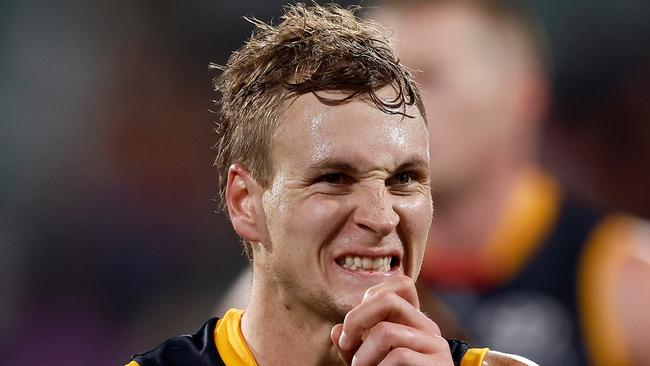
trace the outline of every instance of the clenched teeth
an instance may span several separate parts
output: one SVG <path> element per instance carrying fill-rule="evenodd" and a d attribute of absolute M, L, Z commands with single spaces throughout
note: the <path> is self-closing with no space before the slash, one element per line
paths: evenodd
<path fill-rule="evenodd" d="M 390 256 L 374 258 L 369 257 L 345 256 L 344 258 L 340 258 L 337 262 L 342 266 L 349 269 L 353 270 L 357 270 L 381 272 L 386 272 L 390 271 L 391 259 L 393 258 Z"/>

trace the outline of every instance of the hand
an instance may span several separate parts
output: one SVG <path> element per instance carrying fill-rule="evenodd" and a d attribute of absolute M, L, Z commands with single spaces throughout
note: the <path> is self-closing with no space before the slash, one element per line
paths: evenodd
<path fill-rule="evenodd" d="M 337 346 L 340 357 L 350 366 L 425 365 L 429 366 L 438 365 L 452 366 L 453 363 L 447 341 L 441 336 L 439 327 L 430 319 L 419 311 L 419 302 L 413 279 L 406 276 L 401 276 L 390 279 L 367 290 L 361 303 L 347 314 L 343 323 L 335 325 L 331 332 L 332 341 Z"/>

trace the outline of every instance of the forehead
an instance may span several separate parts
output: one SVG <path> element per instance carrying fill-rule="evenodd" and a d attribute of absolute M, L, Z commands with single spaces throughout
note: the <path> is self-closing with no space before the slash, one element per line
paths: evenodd
<path fill-rule="evenodd" d="M 489 41 L 491 35 L 495 30 L 490 21 L 478 10 L 466 4 L 452 2 L 443 4 L 425 4 L 412 8 L 400 8 L 397 12 L 384 9 L 375 12 L 373 16 L 397 34 L 395 45 L 399 52 L 401 58 L 443 59 L 447 57 L 456 57 L 460 55 L 469 56 L 468 54 L 482 49 L 484 44 Z"/>
<path fill-rule="evenodd" d="M 310 92 L 288 102 L 284 111 L 280 117 L 271 148 L 275 165 L 298 164 L 303 163 L 308 164 L 323 160 L 345 160 L 363 169 L 389 168 L 403 163 L 405 159 L 418 159 L 428 161 L 428 132 L 424 120 L 415 106 L 408 106 L 406 112 L 410 117 L 405 117 L 400 114 L 389 114 L 381 110 L 367 98 L 357 98 L 346 103 L 334 105 L 324 103 Z M 377 92 L 380 98 L 394 98 L 392 89 L 385 88 Z M 323 97 L 341 99 L 345 94 L 328 92 L 318 94 Z"/>

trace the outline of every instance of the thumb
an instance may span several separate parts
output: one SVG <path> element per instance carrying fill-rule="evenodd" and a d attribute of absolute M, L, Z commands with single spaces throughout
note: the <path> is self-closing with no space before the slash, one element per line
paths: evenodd
<path fill-rule="evenodd" d="M 340 338 L 343 330 L 343 325 L 339 323 L 335 325 L 332 329 L 330 334 L 332 342 L 336 346 L 339 356 L 346 364 L 350 366 L 354 352 L 342 350 L 339 345 Z"/>

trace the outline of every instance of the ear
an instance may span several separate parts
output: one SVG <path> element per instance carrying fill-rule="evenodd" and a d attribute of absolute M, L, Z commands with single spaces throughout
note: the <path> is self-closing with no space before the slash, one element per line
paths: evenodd
<path fill-rule="evenodd" d="M 226 201 L 229 214 L 234 229 L 239 235 L 239 236 L 252 242 L 261 242 L 263 226 L 259 219 L 259 214 L 261 211 L 261 194 L 263 190 L 246 168 L 239 164 L 234 164 L 229 167 L 226 190 Z"/>

